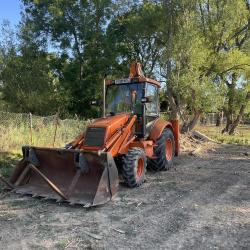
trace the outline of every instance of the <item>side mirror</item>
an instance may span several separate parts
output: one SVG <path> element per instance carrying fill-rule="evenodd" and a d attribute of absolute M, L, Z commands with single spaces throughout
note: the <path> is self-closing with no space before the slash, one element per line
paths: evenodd
<path fill-rule="evenodd" d="M 141 102 L 144 103 L 152 103 L 154 99 L 154 96 L 148 96 L 146 97 L 141 99 Z"/>
<path fill-rule="evenodd" d="M 101 106 L 102 105 L 102 101 L 100 100 L 92 100 L 90 103 L 91 106 Z"/>

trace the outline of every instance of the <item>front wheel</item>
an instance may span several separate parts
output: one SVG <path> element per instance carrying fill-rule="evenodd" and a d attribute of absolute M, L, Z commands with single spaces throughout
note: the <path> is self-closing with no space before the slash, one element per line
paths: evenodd
<path fill-rule="evenodd" d="M 122 173 L 124 180 L 125 184 L 132 188 L 140 186 L 144 181 L 145 179 L 146 168 L 147 162 L 145 153 L 143 149 L 135 147 L 136 148 L 131 148 L 128 152 L 128 154 L 124 157 L 122 169 Z"/>
<path fill-rule="evenodd" d="M 164 129 L 161 135 L 156 142 L 156 146 L 154 149 L 154 153 L 155 159 L 151 159 L 150 162 L 150 167 L 151 169 L 156 171 L 169 170 L 173 165 L 173 160 L 175 153 L 175 145 L 174 136 L 172 130 L 168 128 L 167 128 L 165 129 Z"/>

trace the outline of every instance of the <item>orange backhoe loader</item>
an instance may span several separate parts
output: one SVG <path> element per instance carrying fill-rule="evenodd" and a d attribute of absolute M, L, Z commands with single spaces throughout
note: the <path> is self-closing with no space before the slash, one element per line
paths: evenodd
<path fill-rule="evenodd" d="M 167 170 L 173 165 L 173 157 L 179 155 L 179 124 L 177 120 L 165 121 L 159 117 L 159 93 L 160 83 L 144 76 L 139 63 L 132 63 L 129 78 L 109 81 L 104 80 L 103 97 L 103 117 L 96 120 L 86 128 L 86 132 L 63 148 L 45 148 L 26 146 L 22 148 L 23 158 L 16 167 L 9 181 L 3 180 L 14 192 L 63 201 L 67 201 L 73 204 L 82 204 L 87 207 L 107 203 L 117 192 L 119 184 L 119 175 L 123 177 L 125 184 L 130 187 L 139 187 L 144 181 L 147 167 L 156 171 Z"/>

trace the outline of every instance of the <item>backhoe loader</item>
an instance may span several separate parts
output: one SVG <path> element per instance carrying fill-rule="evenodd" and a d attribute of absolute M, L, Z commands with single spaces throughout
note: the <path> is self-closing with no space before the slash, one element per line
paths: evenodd
<path fill-rule="evenodd" d="M 103 204 L 112 199 L 117 193 L 119 185 L 119 179 L 123 180 L 126 185 L 131 188 L 138 187 L 144 182 L 147 168 L 155 171 L 168 170 L 173 166 L 173 158 L 179 154 L 179 124 L 177 120 L 167 121 L 159 117 L 159 96 L 160 82 L 145 77 L 139 63 L 131 63 L 129 78 L 114 80 L 103 80 L 103 116 L 95 120 L 92 124 L 88 125 L 86 131 L 64 148 L 45 148 L 30 146 L 22 146 L 23 158 L 16 167 L 10 179 L 4 181 L 15 193 L 27 194 L 48 199 L 55 199 L 61 202 L 66 201 L 72 204 L 81 204 L 87 207 Z"/>

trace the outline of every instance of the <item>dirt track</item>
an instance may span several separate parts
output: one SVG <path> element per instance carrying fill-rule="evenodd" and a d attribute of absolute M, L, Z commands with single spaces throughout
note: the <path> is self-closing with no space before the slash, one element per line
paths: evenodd
<path fill-rule="evenodd" d="M 183 155 L 176 159 L 175 169 L 165 172 L 147 174 L 147 182 L 141 187 L 137 189 L 129 189 L 121 186 L 117 199 L 101 207 L 87 209 L 62 204 L 60 205 L 52 201 L 42 201 L 36 198 L 24 197 L 12 194 L 6 194 L 0 201 L 0 249 L 149 249 L 250 249 L 250 147 L 221 145 L 195 156 Z"/>

